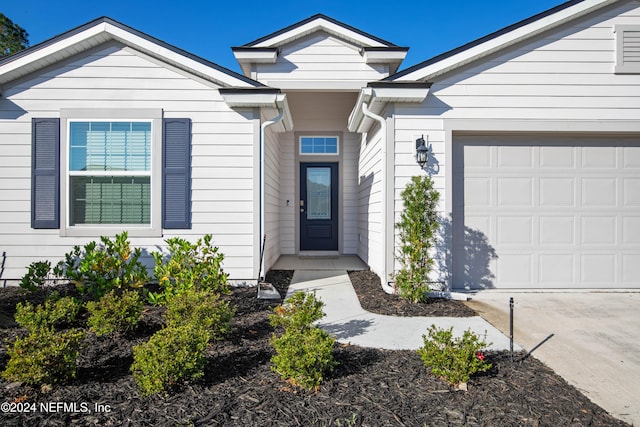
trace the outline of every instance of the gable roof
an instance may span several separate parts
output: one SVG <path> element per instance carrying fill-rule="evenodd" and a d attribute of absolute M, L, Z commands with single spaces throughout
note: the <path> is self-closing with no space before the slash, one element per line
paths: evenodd
<path fill-rule="evenodd" d="M 400 71 L 384 79 L 388 81 L 425 81 L 468 64 L 547 31 L 622 0 L 570 0 L 566 2 L 548 10 L 516 23 L 476 40 Z"/>
<path fill-rule="evenodd" d="M 392 43 L 372 35 L 327 16 L 322 14 L 317 14 L 265 36 L 243 45 L 243 47 L 276 47 L 290 42 L 295 39 L 300 38 L 319 30 L 323 30 L 342 39 L 349 39 L 356 44 L 360 44 L 369 47 L 399 47 Z"/>
<path fill-rule="evenodd" d="M 242 69 L 248 75 L 251 71 L 251 64 L 271 64 L 275 63 L 280 50 L 285 45 L 317 32 L 324 32 L 359 48 L 361 54 L 367 64 L 382 63 L 389 64 L 391 73 L 395 72 L 405 57 L 409 48 L 401 47 L 322 14 L 317 14 L 241 46 L 231 48 Z"/>
<path fill-rule="evenodd" d="M 263 84 L 148 35 L 107 17 L 102 17 L 19 52 L 0 61 L 0 85 L 43 68 L 52 64 L 109 41 L 115 40 L 143 53 L 206 80 L 225 87 L 264 87 Z"/>

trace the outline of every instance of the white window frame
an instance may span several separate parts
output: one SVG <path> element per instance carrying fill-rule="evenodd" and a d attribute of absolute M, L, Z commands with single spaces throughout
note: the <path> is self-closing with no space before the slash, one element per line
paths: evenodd
<path fill-rule="evenodd" d="M 84 237 L 113 236 L 127 230 L 129 237 L 162 237 L 161 218 L 162 165 L 161 160 L 162 138 L 162 109 L 118 109 L 90 110 L 66 109 L 60 111 L 61 121 L 60 149 L 61 157 L 60 171 L 61 197 L 60 205 L 61 221 L 60 235 Z M 150 171 L 112 171 L 102 172 L 90 171 L 77 173 L 69 170 L 70 160 L 70 127 L 72 122 L 151 122 L 151 166 Z M 71 201 L 70 175 L 113 176 L 150 176 L 150 224 L 85 224 L 71 225 L 70 205 Z"/>
<path fill-rule="evenodd" d="M 625 32 L 635 32 L 640 34 L 640 25 L 618 24 L 614 26 L 614 30 L 616 43 L 614 72 L 617 74 L 640 74 L 640 57 L 637 62 L 625 63 L 624 58 L 624 48 Z M 637 55 L 640 55 L 639 51 Z"/>
<path fill-rule="evenodd" d="M 340 138 L 336 135 L 317 135 L 300 135 L 298 138 L 298 151 L 300 156 L 338 156 L 340 152 Z M 302 152 L 302 138 L 336 138 L 336 153 L 306 153 Z"/>

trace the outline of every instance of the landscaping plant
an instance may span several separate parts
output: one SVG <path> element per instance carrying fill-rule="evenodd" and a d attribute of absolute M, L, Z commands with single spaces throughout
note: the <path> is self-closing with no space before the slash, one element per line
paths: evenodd
<path fill-rule="evenodd" d="M 28 336 L 16 338 L 7 349 L 9 360 L 5 369 L 2 373 L 2 377 L 9 381 L 18 381 L 30 384 L 50 384 L 64 382 L 76 376 L 76 360 L 85 334 L 82 330 L 75 329 L 64 331 L 56 331 L 56 327 L 74 321 L 81 306 L 71 297 L 60 298 L 55 294 L 42 304 L 34 306 L 28 302 L 17 304 L 15 318 L 17 323 L 29 331 Z"/>
<path fill-rule="evenodd" d="M 35 306 L 28 301 L 16 303 L 15 322 L 32 333 L 44 330 L 53 330 L 63 324 L 69 324 L 75 320 L 81 307 L 80 303 L 72 297 L 61 297 L 55 292 L 42 304 Z"/>
<path fill-rule="evenodd" d="M 48 261 L 37 261 L 31 263 L 28 267 L 28 271 L 22 278 L 20 285 L 23 289 L 26 289 L 32 292 L 35 292 L 41 289 L 46 285 L 46 281 L 51 278 L 51 263 Z"/>
<path fill-rule="evenodd" d="M 205 354 L 211 335 L 210 329 L 192 322 L 179 326 L 169 326 L 157 332 L 146 342 L 133 347 L 134 360 L 131 366 L 131 370 L 141 392 L 145 395 L 149 395 L 167 391 L 182 381 L 198 379 L 204 375 Z"/>
<path fill-rule="evenodd" d="M 154 273 L 162 292 L 148 294 L 149 302 L 156 304 L 165 304 L 167 300 L 187 289 L 194 288 L 204 290 L 210 289 L 222 293 L 228 293 L 227 275 L 222 270 L 223 255 L 218 248 L 211 245 L 212 235 L 206 235 L 194 244 L 182 238 L 177 237 L 166 240 L 170 253 L 166 256 L 159 252 L 152 253 L 155 262 Z"/>
<path fill-rule="evenodd" d="M 148 276 L 146 268 L 139 260 L 141 253 L 141 248 L 131 249 L 127 236 L 127 232 L 123 232 L 112 239 L 102 235 L 100 244 L 94 241 L 88 243 L 82 248 L 76 245 L 73 250 L 65 255 L 65 259 L 55 267 L 54 272 L 57 276 L 65 277 L 73 283 L 81 293 L 88 293 L 93 299 L 97 300 L 115 288 L 140 288 L 146 283 Z"/>
<path fill-rule="evenodd" d="M 399 232 L 399 248 L 397 258 L 400 264 L 400 269 L 395 275 L 395 284 L 400 295 L 414 302 L 422 302 L 426 300 L 430 291 L 428 282 L 434 263 L 432 252 L 436 241 L 439 225 L 437 213 L 439 194 L 434 188 L 433 180 L 428 176 L 414 176 L 401 193 L 404 204 L 404 208 L 396 225 Z"/>
<path fill-rule="evenodd" d="M 488 344 L 476 334 L 470 330 L 466 330 L 462 337 L 453 337 L 453 327 L 446 329 L 438 328 L 432 324 L 428 331 L 428 337 L 423 335 L 424 345 L 418 351 L 421 358 L 433 374 L 454 385 L 465 384 L 474 373 L 487 371 L 492 365 L 486 361 L 484 350 Z"/>
<path fill-rule="evenodd" d="M 325 372 L 332 370 L 337 364 L 332 355 L 335 339 L 325 331 L 311 324 L 325 316 L 322 310 L 324 304 L 311 293 L 297 292 L 282 305 L 275 308 L 269 319 L 272 326 L 284 328 L 284 332 L 281 336 L 273 335 L 271 341 L 276 353 L 271 359 L 273 371 L 279 374 L 283 379 L 296 386 L 311 390 L 317 390 L 323 380 Z"/>
<path fill-rule="evenodd" d="M 90 314 L 87 323 L 90 331 L 94 332 L 98 336 L 116 332 L 126 332 L 134 329 L 137 325 L 142 316 L 143 302 L 137 290 L 125 290 L 121 292 L 113 290 L 103 296 L 97 301 L 91 301 L 87 302 L 86 307 Z"/>
<path fill-rule="evenodd" d="M 170 299 L 167 305 L 167 309 L 165 313 L 165 320 L 168 327 L 177 327 L 196 322 L 210 329 L 213 339 L 221 339 L 231 331 L 231 321 L 235 313 L 235 309 L 227 302 L 221 300 L 219 295 L 211 290 L 204 290 L 188 289 Z"/>
<path fill-rule="evenodd" d="M 45 329 L 33 332 L 22 338 L 17 338 L 7 350 L 10 359 L 2 375 L 7 381 L 17 381 L 35 385 L 59 383 L 64 382 L 75 377 L 76 373 L 76 361 L 85 333 L 77 329 L 60 332 Z"/>

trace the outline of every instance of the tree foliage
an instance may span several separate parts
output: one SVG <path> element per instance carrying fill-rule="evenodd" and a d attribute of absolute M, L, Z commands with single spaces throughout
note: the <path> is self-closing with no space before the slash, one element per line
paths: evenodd
<path fill-rule="evenodd" d="M 439 223 L 437 213 L 439 194 L 434 188 L 434 181 L 429 176 L 414 176 L 401 194 L 404 204 L 404 209 L 396 226 L 399 232 L 399 249 L 397 257 L 400 263 L 400 269 L 395 276 L 396 285 L 401 296 L 415 302 L 422 302 L 427 299 L 429 290 L 428 281 L 434 262 L 431 252 L 435 245 Z"/>
<path fill-rule="evenodd" d="M 23 28 L 16 24 L 4 14 L 0 13 L 0 58 L 4 58 L 28 47 L 29 46 L 28 37 L 28 33 Z"/>

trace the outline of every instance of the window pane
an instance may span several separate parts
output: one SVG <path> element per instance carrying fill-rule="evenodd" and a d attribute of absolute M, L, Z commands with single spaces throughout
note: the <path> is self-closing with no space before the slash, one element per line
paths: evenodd
<path fill-rule="evenodd" d="M 70 127 L 70 171 L 150 171 L 151 161 L 151 123 L 147 122 L 71 122 Z"/>
<path fill-rule="evenodd" d="M 119 177 L 91 176 L 70 176 L 70 182 L 71 216 L 70 225 L 87 224 L 150 224 L 150 177 Z"/>
<path fill-rule="evenodd" d="M 309 167 L 307 170 L 307 219 L 311 220 L 316 219 L 331 219 L 331 168 L 325 167 Z"/>
<path fill-rule="evenodd" d="M 300 154 L 338 154 L 338 138 L 334 137 L 301 137 L 300 140 Z"/>

